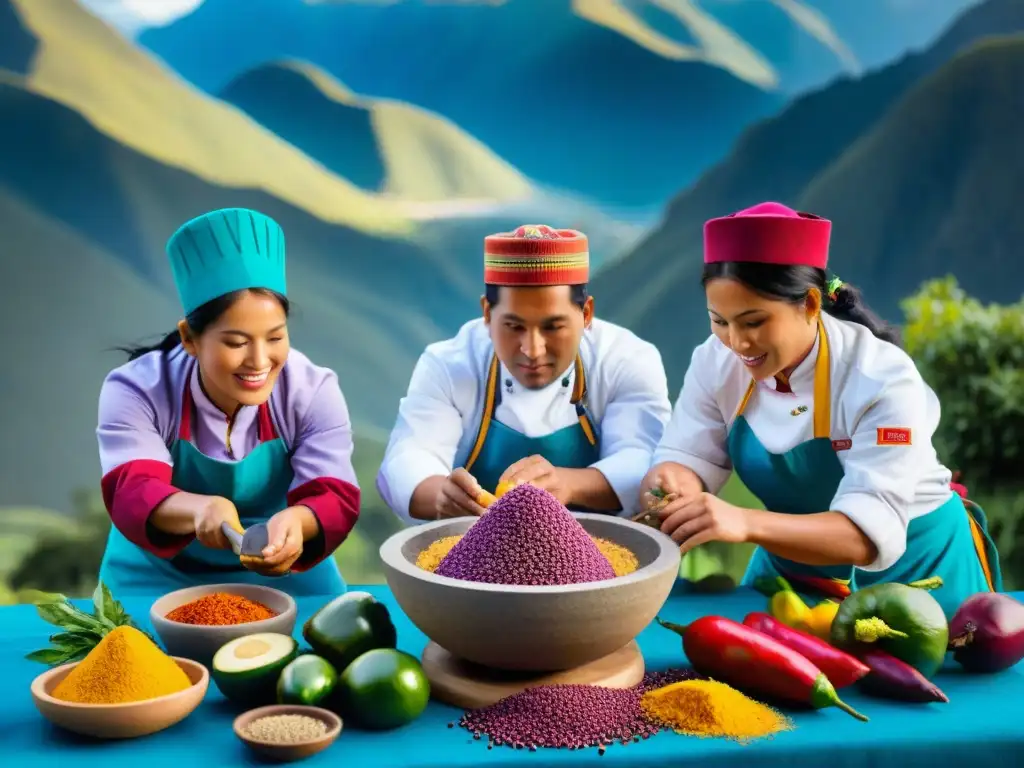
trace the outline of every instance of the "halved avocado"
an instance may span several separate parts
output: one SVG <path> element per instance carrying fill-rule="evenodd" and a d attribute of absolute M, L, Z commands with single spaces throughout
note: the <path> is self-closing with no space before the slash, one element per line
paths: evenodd
<path fill-rule="evenodd" d="M 233 639 L 221 647 L 213 657 L 211 675 L 217 687 L 225 697 L 231 701 L 254 707 L 275 703 L 278 680 L 282 671 L 298 654 L 298 644 L 292 636 L 275 633 L 258 633 Z"/>

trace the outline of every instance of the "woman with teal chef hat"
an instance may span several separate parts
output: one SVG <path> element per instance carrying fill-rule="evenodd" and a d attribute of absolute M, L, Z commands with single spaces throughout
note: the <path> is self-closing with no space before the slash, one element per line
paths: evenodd
<path fill-rule="evenodd" d="M 130 360 L 107 375 L 100 392 L 98 436 L 104 502 L 113 522 L 98 577 L 116 596 L 159 595 L 185 586 L 223 582 L 273 585 L 294 595 L 337 595 L 346 589 L 332 555 L 359 518 L 360 492 L 352 464 L 353 440 L 347 405 L 335 374 L 289 346 L 284 234 L 276 221 L 248 209 L 224 209 L 201 215 L 178 228 L 165 246 L 185 317 L 157 346 L 130 350 Z M 239 558 L 222 529 L 223 524 L 238 532 L 260 522 L 267 524 L 268 541 L 261 558 Z"/>
<path fill-rule="evenodd" d="M 760 576 L 782 575 L 799 584 L 804 578 L 835 579 L 854 589 L 882 582 L 911 582 L 939 575 L 945 584 L 932 593 L 950 617 L 972 593 L 1002 589 L 998 554 L 989 537 L 984 513 L 951 486 L 951 472 L 939 461 L 932 440 L 941 415 L 938 399 L 899 344 L 897 333 L 867 308 L 854 287 L 826 275 L 831 222 L 775 203 L 767 203 L 706 222 L 703 278 L 712 335 L 694 350 L 681 392 L 642 489 L 673 492 L 679 496 L 661 510 L 662 530 L 679 542 L 684 552 L 707 541 L 748 542 L 757 545 L 742 583 L 753 584 Z M 716 497 L 734 470 L 766 510 L 743 509 Z"/>

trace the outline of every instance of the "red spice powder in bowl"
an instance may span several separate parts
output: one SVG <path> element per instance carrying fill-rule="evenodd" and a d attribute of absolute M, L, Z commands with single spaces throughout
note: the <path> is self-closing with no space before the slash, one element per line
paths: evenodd
<path fill-rule="evenodd" d="M 150 622 L 166 651 L 173 655 L 188 658 L 208 666 L 217 650 L 231 639 L 259 632 L 268 632 L 293 635 L 297 618 L 296 601 L 282 590 L 255 584 L 211 584 L 177 590 L 157 599 L 150 608 Z"/>
<path fill-rule="evenodd" d="M 166 618 L 172 621 L 194 625 L 213 626 L 233 625 L 265 620 L 273 617 L 278 614 L 259 601 L 251 600 L 243 596 L 226 593 L 214 593 L 199 598 L 174 609 L 167 614 Z"/>

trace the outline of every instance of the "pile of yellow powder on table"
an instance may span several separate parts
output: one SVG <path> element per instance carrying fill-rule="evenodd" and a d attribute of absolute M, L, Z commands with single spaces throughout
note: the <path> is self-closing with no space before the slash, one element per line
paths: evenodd
<path fill-rule="evenodd" d="M 793 729 L 792 722 L 780 713 L 721 682 L 710 680 L 686 680 L 646 692 L 641 699 L 641 709 L 647 719 L 682 734 L 695 736 L 728 738 L 743 742 Z"/>
<path fill-rule="evenodd" d="M 609 562 L 616 575 L 620 577 L 633 573 L 638 567 L 638 561 L 636 557 L 629 549 L 608 540 L 591 536 L 593 542 Z M 463 536 L 457 535 L 440 538 L 419 553 L 416 562 L 417 566 L 433 573 L 444 558 Z"/>
<path fill-rule="evenodd" d="M 191 687 L 191 680 L 172 658 L 168 656 L 142 632 L 130 626 L 119 626 L 109 632 L 69 674 L 55 687 L 51 694 L 54 698 L 69 702 L 85 704 L 117 704 L 147 700 L 175 693 Z"/>

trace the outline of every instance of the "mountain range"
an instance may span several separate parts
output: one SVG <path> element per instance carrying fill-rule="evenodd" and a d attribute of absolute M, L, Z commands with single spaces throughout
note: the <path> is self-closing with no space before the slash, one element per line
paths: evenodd
<path fill-rule="evenodd" d="M 708 335 L 708 321 L 700 282 L 703 221 L 770 199 L 827 217 L 834 222 L 830 268 L 843 279 L 864 287 L 868 303 L 891 321 L 901 321 L 900 301 L 927 279 L 952 272 L 968 293 L 988 301 L 1015 301 L 1021 294 L 1021 270 L 1014 250 L 1024 233 L 1016 208 L 1024 172 L 1024 151 L 1016 137 L 1021 94 L 1024 90 L 1024 1 L 988 0 L 961 15 L 932 47 L 862 78 L 844 80 L 796 100 L 780 114 L 749 129 L 733 153 L 669 203 L 660 222 L 629 254 L 599 274 L 592 287 L 605 315 L 650 339 L 662 349 L 673 385 L 681 385 L 691 348 Z"/>
<path fill-rule="evenodd" d="M 445 116 L 514 164 L 524 174 L 547 188 L 563 189 L 613 207 L 643 211 L 661 204 L 680 184 L 697 175 L 708 159 L 722 155 L 744 125 L 779 108 L 785 100 L 780 92 L 768 92 L 722 68 L 698 61 L 676 61 L 572 12 L 572 0 L 516 0 L 504 4 L 356 3 L 308 5 L 301 0 L 207 0 L 196 12 L 170 25 L 142 33 L 140 43 L 214 94 L 239 75 L 269 60 L 298 58 L 316 65 L 359 93 L 411 103 Z"/>
<path fill-rule="evenodd" d="M 658 342 L 676 384 L 691 346 L 707 333 L 699 286 L 699 233 L 702 220 L 766 198 L 819 207 L 836 221 L 835 271 L 866 288 L 870 299 L 888 312 L 932 270 L 954 270 L 972 292 L 993 299 L 1014 289 L 998 272 L 1017 227 L 1010 205 L 1021 154 L 1005 136 L 1018 82 L 1014 40 L 959 55 L 977 40 L 998 31 L 1020 29 L 1020 0 L 990 0 L 966 15 L 933 48 L 865 78 L 844 80 L 800 99 L 776 117 L 748 129 L 732 154 L 673 200 L 656 230 L 620 262 L 615 257 L 634 243 L 637 233 L 577 199 L 546 189 L 519 164 L 449 115 L 368 89 L 317 62 L 275 57 L 239 71 L 214 94 L 202 91 L 79 7 L 63 0 L 0 0 L 0 227 L 6 236 L 0 266 L 16 364 L 0 373 L 0 420 L 8 437 L 0 454 L 0 503 L 65 508 L 70 489 L 96 484 L 95 403 L 102 378 L 125 358 L 110 348 L 159 335 L 174 326 L 180 314 L 163 251 L 164 241 L 182 221 L 207 210 L 238 205 L 260 209 L 280 221 L 288 239 L 294 345 L 338 372 L 359 433 L 361 457 L 376 456 L 419 351 L 477 313 L 482 235 L 534 220 L 576 226 L 591 235 L 599 312 Z M 582 35 L 577 74 L 609 50 L 586 41 L 626 39 L 591 23 L 598 36 Z M 636 140 L 645 150 L 644 168 L 661 166 L 659 143 Z M 691 62 L 746 89 L 762 92 L 722 70 Z M 628 130 L 612 120 L 589 140 Z M 643 74 L 652 52 L 631 43 Z M 707 113 L 700 130 L 714 133 L 716 114 Z M 537 104 L 567 108 L 546 92 Z M 978 246 L 965 266 L 964 243 Z M 658 129 L 671 134 L 670 114 Z M 532 76 L 544 82 L 538 59 Z"/>
<path fill-rule="evenodd" d="M 13 343 L 18 364 L 0 375 L 0 420 L 8 436 L 0 456 L 0 503 L 65 506 L 70 489 L 94 484 L 98 470 L 94 432 L 97 394 L 105 373 L 125 359 L 114 347 L 161 336 L 181 317 L 163 249 L 167 237 L 186 219 L 219 207 L 250 206 L 278 219 L 286 234 L 289 253 L 289 288 L 297 307 L 291 330 L 296 347 L 338 372 L 360 435 L 380 438 L 390 426 L 416 357 L 427 343 L 448 335 L 476 313 L 481 287 L 483 235 L 528 221 L 554 219 L 574 222 L 592 235 L 595 262 L 629 243 L 634 231 L 577 202 L 547 196 L 485 147 L 443 120 L 406 107 L 400 127 L 393 120 L 395 105 L 350 106 L 370 110 L 376 139 L 387 149 L 375 157 L 387 168 L 385 194 L 362 189 L 229 104 L 196 89 L 74 3 L 57 0 L 0 0 L 0 230 L 5 234 L 0 276 L 6 289 L 5 315 L 21 329 Z M 55 427 L 37 428 L 41 408 Z M 358 136 L 357 126 L 337 125 L 347 136 Z"/>
<path fill-rule="evenodd" d="M 859 57 L 830 18 L 841 18 L 870 62 L 887 59 L 930 38 L 935 21 L 976 0 L 932 0 L 916 9 L 888 0 L 858 0 L 856 14 L 836 0 L 494 0 L 351 2 L 295 0 L 206 0 L 197 10 L 169 25 L 145 31 L 138 40 L 198 86 L 215 94 L 244 72 L 269 61 L 294 58 L 310 62 L 360 93 L 402 100 L 444 115 L 484 142 L 536 182 L 594 200 L 630 216 L 643 217 L 656 211 L 672 193 L 694 181 L 708 166 L 724 157 L 749 122 L 776 113 L 793 93 L 860 69 Z"/>

